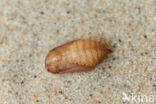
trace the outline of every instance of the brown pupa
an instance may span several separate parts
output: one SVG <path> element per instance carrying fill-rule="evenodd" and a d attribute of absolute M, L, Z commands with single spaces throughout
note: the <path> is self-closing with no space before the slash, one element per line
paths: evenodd
<path fill-rule="evenodd" d="M 105 55 L 106 55 L 112 52 L 112 50 L 105 47 L 107 46 L 100 44 L 100 43 L 93 40 L 85 39 L 81 39 L 79 40 L 75 40 L 62 45 L 55 48 L 50 51 L 47 56 L 45 60 L 45 66 L 48 71 L 54 73 L 60 73 L 73 72 L 88 71 L 92 69 L 101 62 Z"/>

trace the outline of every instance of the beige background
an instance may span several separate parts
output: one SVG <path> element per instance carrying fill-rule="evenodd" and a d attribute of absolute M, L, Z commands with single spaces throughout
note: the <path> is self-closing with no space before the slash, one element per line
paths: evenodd
<path fill-rule="evenodd" d="M 122 99 L 123 95 L 122 94 L 123 92 L 130 96 L 133 94 L 152 95 L 156 97 L 156 0 L 0 0 L 0 104 L 125 104 Z M 117 48 L 115 52 L 107 57 L 105 60 L 92 71 L 87 73 L 81 72 L 83 73 L 64 74 L 60 75 L 48 73 L 44 66 L 44 60 L 49 50 L 59 45 L 72 40 L 79 39 L 84 39 L 82 38 L 101 39 L 103 43 L 107 40 L 111 40 L 111 45 Z"/>

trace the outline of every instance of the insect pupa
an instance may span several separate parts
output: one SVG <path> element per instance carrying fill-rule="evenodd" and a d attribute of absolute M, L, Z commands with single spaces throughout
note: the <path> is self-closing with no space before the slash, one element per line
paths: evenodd
<path fill-rule="evenodd" d="M 104 45 L 96 41 L 87 39 L 78 39 L 80 40 L 75 40 L 62 45 L 55 48 L 50 51 L 46 57 L 45 62 L 45 66 L 48 71 L 54 73 L 59 73 L 76 72 L 87 71 L 91 70 L 99 64 L 103 59 L 105 55 L 112 53 L 112 50 L 107 47 L 108 46 L 104 44 Z"/>

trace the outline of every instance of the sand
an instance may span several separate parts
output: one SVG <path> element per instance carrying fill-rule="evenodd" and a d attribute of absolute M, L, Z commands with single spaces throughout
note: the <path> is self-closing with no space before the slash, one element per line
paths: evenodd
<path fill-rule="evenodd" d="M 137 99 L 133 100 L 131 97 L 145 95 L 147 98 L 142 103 L 147 104 L 155 104 L 154 99 L 156 102 L 156 0 L 0 0 L 0 104 L 121 104 L 138 103 L 142 102 Z M 103 42 L 110 40 L 112 46 L 115 47 L 115 51 L 104 59 L 102 63 L 93 70 L 89 72 L 62 74 L 52 74 L 47 72 L 45 68 L 44 61 L 47 54 L 51 49 L 62 44 L 75 39 L 92 39 Z M 129 97 L 129 101 L 123 99 L 125 95 Z M 152 95 L 153 100 L 149 100 Z"/>

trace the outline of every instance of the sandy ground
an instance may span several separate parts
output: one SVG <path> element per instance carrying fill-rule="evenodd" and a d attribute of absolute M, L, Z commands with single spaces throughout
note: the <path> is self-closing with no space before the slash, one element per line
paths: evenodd
<path fill-rule="evenodd" d="M 0 104 L 126 104 L 139 102 L 139 100 L 134 101 L 131 97 L 144 95 L 148 98 L 144 100 L 143 104 L 155 104 L 154 99 L 156 102 L 156 0 L 0 0 Z M 45 58 L 49 50 L 59 45 L 72 40 L 79 39 L 85 39 L 83 38 L 98 39 L 102 39 L 102 41 L 111 40 L 111 45 L 115 47 L 114 53 L 106 57 L 102 63 L 96 67 L 93 71 L 86 73 L 85 72 L 69 74 L 52 74 L 47 72 L 44 65 Z M 129 101 L 123 99 L 125 95 L 129 97 Z M 150 96 L 155 97 L 150 101 Z"/>

